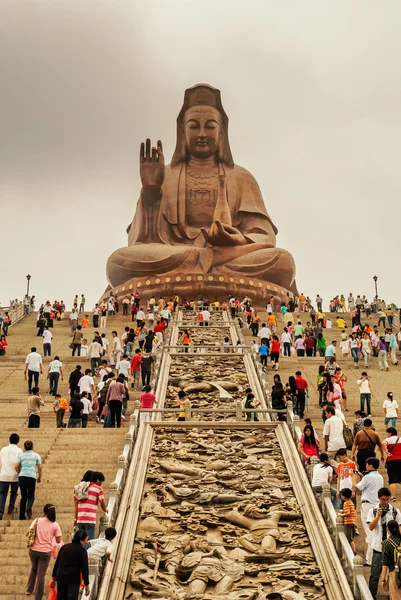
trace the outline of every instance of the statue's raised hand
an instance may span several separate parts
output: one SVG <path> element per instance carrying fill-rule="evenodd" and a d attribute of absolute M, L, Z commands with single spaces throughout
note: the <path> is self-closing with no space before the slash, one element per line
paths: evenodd
<path fill-rule="evenodd" d="M 165 164 L 162 146 L 162 142 L 158 139 L 157 147 L 151 147 L 151 140 L 146 138 L 146 144 L 142 142 L 140 148 L 140 175 L 143 188 L 154 187 L 161 187 L 163 184 L 165 176 Z"/>

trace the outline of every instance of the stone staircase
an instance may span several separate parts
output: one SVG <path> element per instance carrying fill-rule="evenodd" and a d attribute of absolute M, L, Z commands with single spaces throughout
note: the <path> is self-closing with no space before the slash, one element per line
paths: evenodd
<path fill-rule="evenodd" d="M 57 518 L 63 533 L 62 538 L 64 542 L 70 541 L 74 517 L 73 487 L 88 469 L 102 471 L 105 476 L 104 490 L 107 504 L 109 484 L 113 482 L 117 468 L 117 459 L 123 448 L 126 429 L 103 429 L 93 420 L 86 429 L 56 429 L 52 406 L 53 399 L 48 393 L 46 377 L 49 358 L 43 360 L 44 377 L 40 378 L 39 384 L 46 406 L 42 409 L 40 429 L 27 429 L 27 386 L 23 375 L 26 355 L 34 345 L 42 355 L 42 340 L 36 336 L 36 315 L 31 315 L 23 319 L 9 330 L 9 350 L 6 356 L 0 358 L 0 448 L 8 444 L 9 435 L 16 431 L 19 435 L 21 448 L 25 440 L 33 440 L 35 450 L 41 455 L 43 466 L 43 480 L 36 487 L 36 495 L 33 511 L 33 518 L 41 516 L 43 506 L 51 501 L 56 506 Z M 0 600 L 21 600 L 26 597 L 25 588 L 29 573 L 30 564 L 25 535 L 31 521 L 18 521 L 18 507 L 14 515 L 5 514 L 0 524 L 0 563 L 2 567 L 0 582 Z M 67 397 L 69 373 L 80 363 L 85 370 L 89 365 L 89 359 L 71 357 L 69 327 L 68 319 L 54 323 L 53 333 L 52 356 L 59 355 L 64 367 L 64 381 L 59 384 L 59 392 Z M 118 317 L 108 320 L 107 336 L 111 340 L 111 330 L 116 329 L 122 333 L 129 320 Z M 84 332 L 89 344 L 92 339 L 94 328 L 88 328 Z M 51 577 L 51 569 L 55 561 L 51 560 L 46 578 L 46 586 Z"/>
<path fill-rule="evenodd" d="M 278 373 L 285 384 L 289 377 L 299 370 L 308 381 L 309 387 L 309 405 L 305 413 L 306 417 L 310 418 L 319 436 L 321 449 L 324 450 L 323 425 L 318 401 L 317 380 L 318 365 L 324 364 L 324 359 L 318 357 L 292 357 L 280 357 Z M 387 392 L 392 391 L 401 408 L 401 384 L 400 380 L 401 366 L 401 358 L 398 366 L 393 366 L 388 357 L 389 371 L 381 371 L 378 366 L 378 359 L 371 357 L 368 372 L 371 378 L 372 400 L 372 419 L 376 430 L 382 440 L 386 437 L 382 404 L 386 398 Z M 324 336 L 327 344 L 337 340 L 337 363 L 342 369 L 348 379 L 346 385 L 348 413 L 344 411 L 348 426 L 352 429 L 354 418 L 354 412 L 360 408 L 359 389 L 356 382 L 365 368 L 361 359 L 356 369 L 351 355 L 346 358 L 342 356 L 340 347 L 341 331 L 337 326 L 335 320 L 336 314 L 330 314 L 333 328 L 324 330 Z M 358 528 L 361 534 L 355 538 L 357 553 L 364 557 L 366 550 L 365 538 L 360 517 L 360 493 L 357 497 Z M 294 323 L 300 318 L 305 327 L 306 321 L 311 321 L 309 313 L 294 313 Z M 269 364 L 266 376 L 267 386 L 271 389 L 274 373 Z M 253 338 L 251 330 L 245 326 L 242 330 L 245 339 L 248 344 Z M 345 320 L 348 326 L 346 332 L 351 333 L 351 318 L 349 312 L 341 315 Z M 278 320 L 277 333 L 279 340 L 284 326 L 280 315 L 276 315 Z M 362 324 L 377 325 L 377 317 L 372 316 L 368 319 L 362 318 Z M 387 473 L 382 464 L 380 471 L 383 476 L 385 486 L 388 482 Z M 398 502 L 396 506 L 401 509 L 401 489 L 398 485 Z M 397 426 L 401 432 L 401 416 Z M 366 568 L 365 573 L 368 579 L 370 570 Z M 300 426 L 303 431 L 304 424 L 301 419 Z M 263 321 L 266 315 L 260 315 Z M 383 332 L 382 326 L 379 332 Z"/>

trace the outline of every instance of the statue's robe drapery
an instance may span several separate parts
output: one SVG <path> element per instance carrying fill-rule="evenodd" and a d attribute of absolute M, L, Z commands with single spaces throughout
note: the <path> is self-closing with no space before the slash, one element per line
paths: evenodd
<path fill-rule="evenodd" d="M 236 165 L 220 167 L 225 175 L 226 195 L 233 227 L 237 228 L 247 240 L 247 245 L 211 247 L 200 229 L 190 226 L 186 219 L 186 164 L 182 162 L 173 167 L 168 164 L 160 197 L 149 200 L 142 193 L 137 205 L 135 216 L 128 230 L 128 247 L 118 250 L 110 256 L 107 267 L 107 275 L 112 286 L 117 286 L 132 278 L 164 274 L 175 271 L 193 273 L 232 273 L 245 276 L 254 276 L 290 289 L 294 282 L 295 266 L 292 256 L 284 250 L 275 247 L 277 231 L 266 210 L 260 189 L 254 177 L 245 169 Z M 212 222 L 203 224 L 206 230 Z"/>

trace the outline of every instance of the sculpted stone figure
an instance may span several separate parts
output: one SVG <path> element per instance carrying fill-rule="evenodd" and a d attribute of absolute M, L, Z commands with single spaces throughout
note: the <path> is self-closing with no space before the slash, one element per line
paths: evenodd
<path fill-rule="evenodd" d="M 140 146 L 140 172 L 142 187 L 134 218 L 128 229 L 128 246 L 115 251 L 108 260 L 107 276 L 111 286 L 123 285 L 133 279 L 179 274 L 184 276 L 171 281 L 181 281 L 187 275 L 221 275 L 220 281 L 239 281 L 238 277 L 249 277 L 258 282 L 268 283 L 296 293 L 294 260 L 288 252 L 276 247 L 276 229 L 266 210 L 259 186 L 251 173 L 233 162 L 228 135 L 228 118 L 223 108 L 219 90 L 204 84 L 186 90 L 183 105 L 177 119 L 177 141 L 171 164 L 166 167 L 161 140 L 153 148 L 149 139 Z M 206 277 L 210 281 L 217 281 L 219 277 Z"/>

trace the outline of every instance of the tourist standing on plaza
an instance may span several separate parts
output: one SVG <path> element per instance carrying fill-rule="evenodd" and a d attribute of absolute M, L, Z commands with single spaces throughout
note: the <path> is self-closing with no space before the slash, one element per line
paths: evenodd
<path fill-rule="evenodd" d="M 360 394 L 360 410 L 365 412 L 365 401 L 367 408 L 367 416 L 371 418 L 371 396 L 370 379 L 366 371 L 361 372 L 361 378 L 357 380 L 357 384 L 359 388 Z"/>
<path fill-rule="evenodd" d="M 81 396 L 79 393 L 75 393 L 73 397 L 70 402 L 69 409 L 70 414 L 68 424 L 68 428 L 82 428 L 82 415 L 84 407 L 83 403 L 81 400 Z"/>
<path fill-rule="evenodd" d="M 96 303 L 96 304 L 92 311 L 92 318 L 93 326 L 96 330 L 99 326 L 99 322 L 100 308 L 98 303 Z"/>
<path fill-rule="evenodd" d="M 98 504 L 106 515 L 108 511 L 105 502 L 104 493 L 102 485 L 105 480 L 103 473 L 99 472 L 89 472 L 90 476 L 89 486 L 87 486 L 84 494 L 80 494 L 79 490 L 79 486 L 75 486 L 74 491 L 75 519 L 74 523 L 81 529 L 85 531 L 89 539 L 96 539 L 96 516 Z"/>
<path fill-rule="evenodd" d="M 79 382 L 83 374 L 81 370 L 82 367 L 78 364 L 73 371 L 71 373 L 69 377 L 69 388 L 70 396 L 71 400 L 74 397 L 75 393 L 79 393 Z"/>
<path fill-rule="evenodd" d="M 121 343 L 116 331 L 112 331 L 112 348 L 109 357 L 111 366 L 115 366 L 116 369 L 118 369 L 121 355 Z"/>
<path fill-rule="evenodd" d="M 395 520 L 387 522 L 388 538 L 382 542 L 382 578 L 381 582 L 384 591 L 388 591 L 390 600 L 401 600 L 401 590 L 399 586 L 399 562 L 398 551 L 401 544 L 400 524 Z"/>
<path fill-rule="evenodd" d="M 19 456 L 15 468 L 19 475 L 19 485 L 21 493 L 21 497 L 19 513 L 19 520 L 25 520 L 26 516 L 31 519 L 32 513 L 32 508 L 34 503 L 36 483 L 40 483 L 42 475 L 42 467 L 40 455 L 34 452 L 33 442 L 28 440 L 24 444 L 24 450 Z"/>
<path fill-rule="evenodd" d="M 85 375 L 80 378 L 78 385 L 79 389 L 79 393 L 82 394 L 82 392 L 87 392 L 90 400 L 94 399 L 95 392 L 94 381 L 92 375 L 92 369 L 85 369 Z"/>
<path fill-rule="evenodd" d="M 387 372 L 389 370 L 388 366 L 387 357 L 387 348 L 385 340 L 385 338 L 382 334 L 379 339 L 379 346 L 378 359 L 380 370 L 384 370 L 384 368 Z"/>
<path fill-rule="evenodd" d="M 125 393 L 124 376 L 119 376 L 116 380 L 111 382 L 108 388 L 106 399 L 106 402 L 109 406 L 110 411 L 111 427 L 116 428 L 114 427 L 121 428 L 121 422 L 122 404 L 124 395 Z"/>
<path fill-rule="evenodd" d="M 39 384 L 39 374 L 43 374 L 42 362 L 42 358 L 39 353 L 36 352 L 36 347 L 32 347 L 30 353 L 26 356 L 24 375 L 26 381 L 28 378 L 28 393 L 31 394 L 32 392 L 32 383 L 33 381 L 36 388 Z"/>
<path fill-rule="evenodd" d="M 77 355 L 80 356 L 81 346 L 83 337 L 82 326 L 78 324 L 75 331 L 74 331 L 71 345 L 72 349 L 72 356 L 75 356 L 75 352 L 77 351 Z"/>
<path fill-rule="evenodd" d="M 131 384 L 132 389 L 135 389 L 139 385 L 141 366 L 142 360 L 141 351 L 138 347 L 135 352 L 134 356 L 132 357 L 130 366 Z"/>
<path fill-rule="evenodd" d="M 32 395 L 28 399 L 28 428 L 40 428 L 40 410 L 45 404 L 40 395 L 39 391 L 39 387 L 33 387 L 32 391 Z"/>
<path fill-rule="evenodd" d="M 84 312 L 86 299 L 85 298 L 84 294 L 81 294 L 80 306 L 79 307 L 79 313 Z"/>
<path fill-rule="evenodd" d="M 391 427 L 386 429 L 387 436 L 382 443 L 384 452 L 387 454 L 386 461 L 386 467 L 388 476 L 388 480 L 391 491 L 392 501 L 396 501 L 397 484 L 401 483 L 401 440 L 395 428 Z"/>
<path fill-rule="evenodd" d="M 57 428 L 64 428 L 65 426 L 63 422 L 64 415 L 69 406 L 68 399 L 62 398 L 60 394 L 55 394 L 55 399 L 53 403 L 53 409 L 56 415 L 56 424 Z"/>
<path fill-rule="evenodd" d="M 31 569 L 26 588 L 26 595 L 31 595 L 35 592 L 35 600 L 42 600 L 44 591 L 45 579 L 46 572 L 51 558 L 54 539 L 57 544 L 60 544 L 62 534 L 60 526 L 56 521 L 56 511 L 54 505 L 50 504 L 46 504 L 43 509 L 43 516 L 36 519 L 32 522 L 30 529 L 35 529 L 35 537 L 33 545 L 29 549 L 29 556 L 31 564 Z"/>
<path fill-rule="evenodd" d="M 89 539 L 86 530 L 79 529 L 75 533 L 71 543 L 66 544 L 60 549 L 53 569 L 52 576 L 51 587 L 55 587 L 57 582 L 57 600 L 78 600 L 80 592 L 81 578 L 85 588 L 85 595 L 89 597 L 90 591 L 89 580 L 88 553 L 85 547 Z"/>
<path fill-rule="evenodd" d="M 78 313 L 74 307 L 71 312 L 69 317 L 70 325 L 70 330 L 72 335 L 73 335 L 78 325 L 78 317 L 79 317 Z"/>
<path fill-rule="evenodd" d="M 394 429 L 396 427 L 396 423 L 398 416 L 398 403 L 394 399 L 392 392 L 387 392 L 387 399 L 383 402 L 384 418 L 384 424 L 386 428 L 391 420 L 391 425 Z"/>
<path fill-rule="evenodd" d="M 141 368 L 142 386 L 149 385 L 150 383 L 152 370 L 154 373 L 155 363 L 155 358 L 150 352 L 146 352 L 142 357 Z"/>
<path fill-rule="evenodd" d="M 90 359 L 91 368 L 92 376 L 94 377 L 98 368 L 100 367 L 103 347 L 95 337 L 90 344 L 88 348 L 88 356 Z"/>
<path fill-rule="evenodd" d="M 387 539 L 388 535 L 387 525 L 391 521 L 396 521 L 400 526 L 401 522 L 401 512 L 390 504 L 391 491 L 388 488 L 384 487 L 378 491 L 378 497 L 379 501 L 374 507 L 369 510 L 367 517 L 367 523 L 372 534 L 371 545 L 373 551 L 372 562 L 369 584 L 370 591 L 374 599 L 376 600 L 377 596 L 379 582 L 382 569 L 382 543 Z"/>
<path fill-rule="evenodd" d="M 60 361 L 59 356 L 55 356 L 53 361 L 49 364 L 47 377 L 49 380 L 49 391 L 50 395 L 56 396 L 58 389 L 58 385 L 60 377 L 62 381 L 64 380 L 63 367 L 62 363 Z"/>
<path fill-rule="evenodd" d="M 372 428 L 372 422 L 370 418 L 365 418 L 363 429 L 357 433 L 354 439 L 352 450 L 352 457 L 355 461 L 355 454 L 358 465 L 358 469 L 361 474 L 365 472 L 366 459 L 375 457 L 375 449 L 377 445 L 381 455 L 382 462 L 384 462 L 384 454 L 381 440 L 377 433 Z"/>
<path fill-rule="evenodd" d="M 16 470 L 16 465 L 22 452 L 18 445 L 20 439 L 17 433 L 12 433 L 9 438 L 9 445 L 3 447 L 0 451 L 0 520 L 2 519 L 5 511 L 6 502 L 9 489 L 10 487 L 10 496 L 7 514 L 13 514 L 18 493 L 18 473 Z"/>
<path fill-rule="evenodd" d="M 328 455 L 331 464 L 337 466 L 335 459 L 337 452 L 340 448 L 345 448 L 346 445 L 344 440 L 343 431 L 343 420 L 338 416 L 336 416 L 336 410 L 334 406 L 327 405 L 325 411 L 326 420 L 323 429 L 323 434 L 325 441 L 325 449 Z"/>
<path fill-rule="evenodd" d="M 355 493 L 358 489 L 361 493 L 361 520 L 366 536 L 366 556 L 365 563 L 371 567 L 373 550 L 371 546 L 372 533 L 367 523 L 367 516 L 370 509 L 374 508 L 377 502 L 379 489 L 383 487 L 384 483 L 383 478 L 379 472 L 380 460 L 377 458 L 368 458 L 366 461 L 366 474 L 364 475 L 358 471 L 354 472 L 355 477 L 353 489 Z M 356 483 L 357 479 L 360 479 L 359 483 Z"/>
<path fill-rule="evenodd" d="M 295 374 L 295 381 L 298 393 L 297 394 L 298 413 L 300 418 L 304 417 L 305 408 L 306 400 L 306 395 L 308 392 L 308 384 L 307 380 L 302 377 L 301 371 L 297 371 Z"/>
<path fill-rule="evenodd" d="M 51 344 L 53 336 L 48 327 L 46 326 L 44 327 L 43 336 L 43 348 L 44 356 L 51 356 Z"/>

